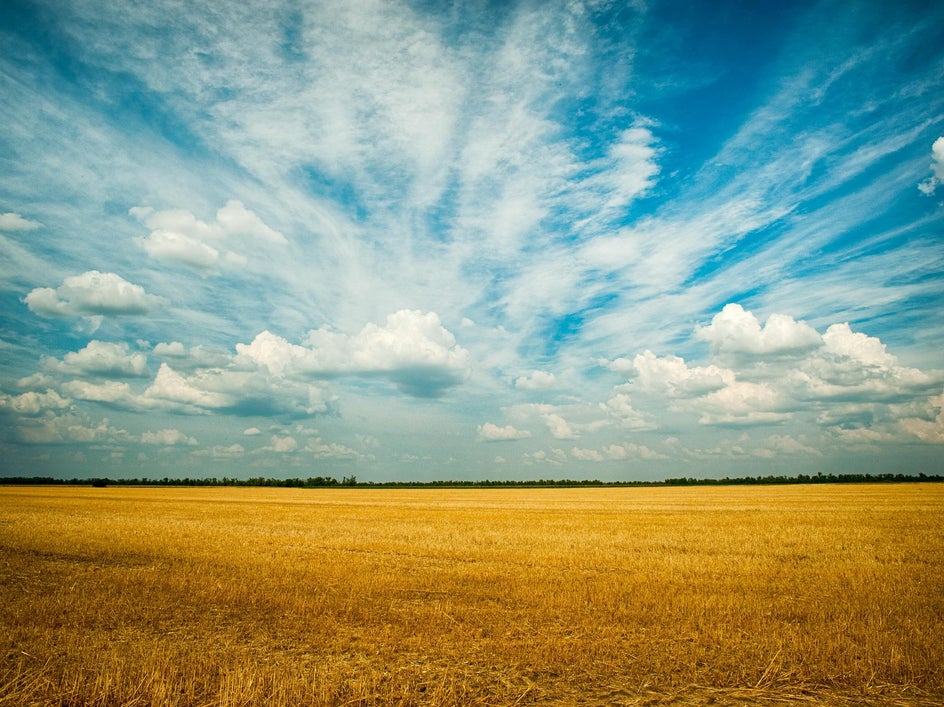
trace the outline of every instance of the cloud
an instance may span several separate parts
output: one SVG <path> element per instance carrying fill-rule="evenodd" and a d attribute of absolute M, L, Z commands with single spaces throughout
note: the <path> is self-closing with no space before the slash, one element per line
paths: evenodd
<path fill-rule="evenodd" d="M 591 449 L 576 447 L 571 447 L 570 454 L 573 459 L 584 462 L 623 461 L 630 459 L 654 460 L 667 458 L 666 456 L 654 451 L 646 446 L 633 443 L 613 444 L 607 445 L 600 449 Z"/>
<path fill-rule="evenodd" d="M 150 257 L 160 260 L 171 261 L 200 269 L 212 269 L 220 260 L 220 251 L 213 247 L 188 236 L 179 233 L 157 230 L 152 232 L 142 240 L 142 246 Z"/>
<path fill-rule="evenodd" d="M 304 346 L 294 344 L 265 330 L 249 344 L 237 344 L 237 360 L 262 368 L 277 377 L 303 376 L 322 377 L 335 377 L 343 375 L 386 378 L 394 383 L 405 393 L 418 397 L 437 397 L 466 378 L 469 370 L 469 355 L 441 323 L 437 314 L 410 310 L 401 310 L 388 316 L 384 327 L 369 322 L 358 334 L 352 336 L 323 329 L 310 331 Z"/>
<path fill-rule="evenodd" d="M 36 417 L 50 411 L 55 411 L 67 409 L 72 405 L 72 401 L 63 397 L 54 390 L 48 389 L 43 392 L 29 391 L 13 397 L 0 391 L 0 409 L 22 416 Z"/>
<path fill-rule="evenodd" d="M 128 383 L 120 381 L 109 380 L 102 382 L 91 382 L 80 380 L 74 380 L 62 384 L 61 389 L 68 395 L 79 400 L 101 403 L 114 406 L 135 409 L 142 407 L 139 398 L 133 391 Z"/>
<path fill-rule="evenodd" d="M 688 402 L 680 409 L 687 409 L 700 413 L 698 422 L 703 425 L 748 426 L 776 424 L 789 419 L 790 414 L 784 410 L 789 405 L 781 393 L 765 383 L 757 383 L 746 381 L 735 381 L 724 388 Z"/>
<path fill-rule="evenodd" d="M 925 411 L 920 416 L 895 406 L 919 403 L 941 387 L 944 371 L 925 371 L 901 365 L 879 339 L 854 331 L 845 323 L 831 325 L 822 336 L 810 326 L 783 314 L 772 314 L 764 326 L 740 306 L 729 304 L 713 317 L 711 325 L 695 328 L 693 338 L 709 343 L 712 358 L 726 363 L 692 366 L 676 355 L 658 356 L 647 350 L 630 359 L 602 360 L 603 365 L 630 379 L 614 388 L 612 397 L 599 407 L 626 428 L 643 430 L 654 428 L 651 413 L 659 407 L 675 415 L 693 414 L 700 425 L 752 427 L 784 424 L 797 418 L 830 429 L 881 427 L 900 436 L 901 426 L 895 427 L 891 420 L 913 418 L 912 429 L 925 431 L 935 416 Z"/>
<path fill-rule="evenodd" d="M 907 434 L 911 435 L 926 443 L 944 444 L 944 393 L 930 398 L 926 417 L 908 417 L 901 420 L 900 425 L 903 431 Z"/>
<path fill-rule="evenodd" d="M 277 453 L 287 453 L 294 452 L 298 447 L 298 443 L 293 437 L 289 436 L 280 437 L 276 436 L 272 436 L 270 439 L 270 445 L 261 449 L 261 451 L 269 451 Z"/>
<path fill-rule="evenodd" d="M 198 269 L 210 271 L 221 264 L 240 267 L 245 266 L 249 260 L 244 254 L 225 248 L 224 244 L 234 242 L 242 249 L 250 248 L 254 245 L 285 245 L 287 241 L 284 235 L 266 225 L 256 214 L 245 207 L 240 201 L 230 200 L 217 212 L 215 223 L 204 223 L 187 210 L 174 210 L 156 211 L 149 207 L 134 207 L 128 212 L 150 229 L 149 235 L 138 241 L 150 257 L 160 260 L 174 262 Z"/>
<path fill-rule="evenodd" d="M 156 407 L 179 412 L 203 414 L 218 413 L 245 416 L 283 415 L 300 417 L 329 414 L 334 410 L 335 396 L 321 385 L 274 378 L 262 372 L 217 368 L 199 369 L 185 376 L 163 362 L 154 380 L 141 395 L 131 401 L 132 406 L 144 409 Z"/>
<path fill-rule="evenodd" d="M 921 192 L 928 196 L 933 195 L 937 188 L 944 180 L 944 137 L 938 137 L 932 145 L 932 160 L 931 164 L 932 176 L 928 178 L 919 184 L 919 188 Z"/>
<path fill-rule="evenodd" d="M 231 363 L 232 355 L 222 348 L 211 347 L 200 345 L 187 349 L 180 341 L 162 342 L 155 345 L 152 350 L 155 356 L 165 359 L 171 359 L 176 367 L 193 368 L 201 367 L 205 368 L 224 367 Z"/>
<path fill-rule="evenodd" d="M 550 388 L 555 384 L 555 377 L 553 373 L 537 370 L 530 373 L 520 377 L 515 380 L 515 387 L 519 389 L 528 390 L 542 390 Z"/>
<path fill-rule="evenodd" d="M 21 440 L 29 444 L 68 444 L 72 443 L 85 444 L 123 444 L 131 441 L 131 437 L 126 430 L 112 426 L 108 419 L 104 418 L 96 423 L 79 414 L 70 412 L 61 415 L 49 413 L 38 419 L 20 419 L 17 430 Z"/>
<path fill-rule="evenodd" d="M 893 402 L 927 393 L 939 384 L 942 375 L 940 371 L 927 372 L 900 365 L 896 356 L 887 352 L 886 346 L 878 339 L 859 332 L 854 332 L 847 323 L 831 325 L 823 336 L 824 346 L 799 364 L 797 373 L 791 378 L 799 385 L 798 396 L 813 400 Z"/>
<path fill-rule="evenodd" d="M 181 445 L 190 446 L 196 446 L 198 443 L 196 439 L 178 430 L 169 428 L 153 432 L 146 431 L 141 434 L 140 441 L 145 444 L 167 446 L 177 446 Z"/>
<path fill-rule="evenodd" d="M 319 438 L 313 438 L 308 441 L 303 449 L 303 451 L 312 455 L 318 459 L 372 460 L 374 455 L 365 454 L 345 445 L 337 443 L 327 443 Z"/>
<path fill-rule="evenodd" d="M 542 416 L 542 420 L 545 424 L 549 432 L 557 439 L 574 439 L 578 436 L 571 424 L 560 415 L 553 413 L 547 413 Z"/>
<path fill-rule="evenodd" d="M 502 427 L 486 422 L 478 427 L 478 436 L 480 440 L 489 442 L 504 441 L 511 441 L 529 438 L 532 434 L 526 430 L 520 430 L 510 425 Z"/>
<path fill-rule="evenodd" d="M 725 305 L 722 311 L 714 316 L 710 325 L 697 327 L 695 331 L 696 338 L 707 341 L 715 354 L 756 355 L 769 356 L 798 354 L 820 346 L 822 342 L 820 335 L 811 327 L 804 322 L 798 322 L 786 315 L 772 314 L 762 327 L 754 315 L 735 302 Z"/>
<path fill-rule="evenodd" d="M 224 461 L 241 459 L 245 457 L 246 451 L 242 445 L 237 444 L 233 444 L 228 446 L 220 445 L 215 445 L 208 448 L 201 449 L 191 452 L 192 456 L 208 458 L 215 461 L 216 460 Z"/>
<path fill-rule="evenodd" d="M 124 342 L 117 343 L 92 340 L 86 347 L 76 352 L 68 352 L 61 362 L 54 358 L 44 359 L 44 367 L 49 370 L 72 375 L 89 375 L 113 378 L 130 377 L 144 377 L 150 374 L 147 364 L 147 356 L 141 352 L 131 352 L 129 345 Z"/>
<path fill-rule="evenodd" d="M 653 429 L 657 426 L 651 420 L 650 416 L 635 409 L 632 405 L 630 396 L 625 393 L 617 393 L 604 403 L 600 404 L 601 409 L 617 421 L 622 428 L 633 430 L 646 430 Z"/>
<path fill-rule="evenodd" d="M 673 398 L 693 398 L 719 390 L 733 383 L 735 379 L 734 371 L 714 365 L 689 367 L 681 357 L 670 355 L 659 357 L 647 350 L 633 358 L 633 370 L 638 380 L 638 385 L 649 392 L 661 393 Z"/>
<path fill-rule="evenodd" d="M 104 273 L 94 270 L 79 275 L 66 277 L 59 288 L 35 288 L 24 299 L 30 310 L 43 317 L 87 317 L 149 314 L 165 305 L 163 298 L 145 293 L 143 287 L 131 283 L 114 273 Z"/>
<path fill-rule="evenodd" d="M 31 231 L 39 228 L 43 225 L 39 222 L 27 219 L 14 212 L 0 213 L 0 232 L 25 231 Z"/>

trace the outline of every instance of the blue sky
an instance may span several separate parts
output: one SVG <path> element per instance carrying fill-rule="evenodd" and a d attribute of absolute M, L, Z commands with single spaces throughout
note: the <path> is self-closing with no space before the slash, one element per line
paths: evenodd
<path fill-rule="evenodd" d="M 831 472 L 943 473 L 944 465 L 944 5 L 934 2 L 489 2 L 212 3 L 7 0 L 0 35 L 0 471 L 7 476 L 355 476 L 362 480 L 585 478 L 620 479 Z"/>

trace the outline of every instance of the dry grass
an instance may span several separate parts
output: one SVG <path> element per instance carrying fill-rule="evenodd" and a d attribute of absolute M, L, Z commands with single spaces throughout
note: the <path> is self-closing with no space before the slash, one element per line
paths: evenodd
<path fill-rule="evenodd" d="M 228 488 L 0 488 L 0 705 L 308 705 L 863 704 L 941 704 L 944 693 L 944 484 L 624 489 L 309 490 Z"/>

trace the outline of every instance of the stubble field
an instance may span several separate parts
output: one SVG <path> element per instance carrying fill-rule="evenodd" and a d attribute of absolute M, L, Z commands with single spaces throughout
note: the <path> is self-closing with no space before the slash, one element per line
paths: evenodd
<path fill-rule="evenodd" d="M 944 484 L 578 489 L 337 489 L 0 487 L 0 705 L 578 705 L 601 704 L 941 704 L 944 691 Z"/>

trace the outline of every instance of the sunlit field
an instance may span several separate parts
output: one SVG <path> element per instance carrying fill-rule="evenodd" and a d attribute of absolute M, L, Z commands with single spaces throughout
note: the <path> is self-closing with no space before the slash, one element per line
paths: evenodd
<path fill-rule="evenodd" d="M 743 487 L 570 489 L 344 489 L 0 487 L 0 705 L 374 705 L 781 704 L 941 704 L 944 690 L 944 483 Z"/>

